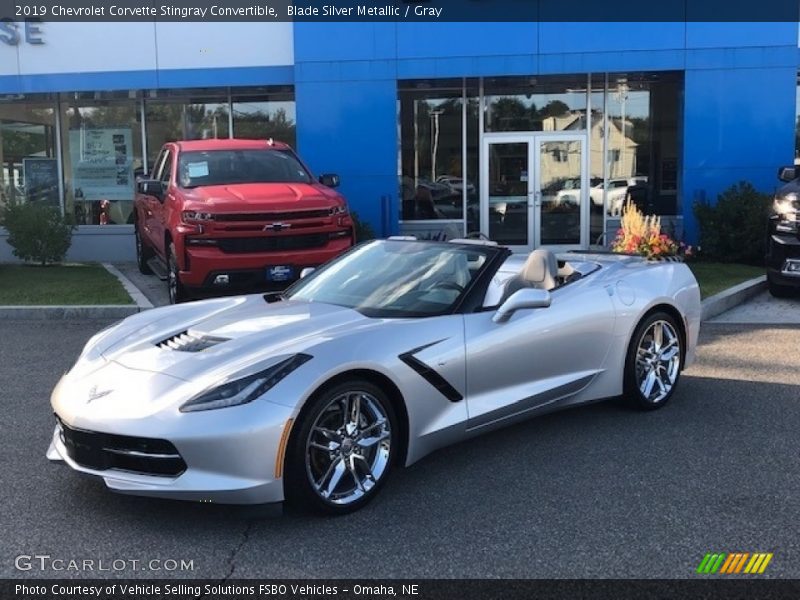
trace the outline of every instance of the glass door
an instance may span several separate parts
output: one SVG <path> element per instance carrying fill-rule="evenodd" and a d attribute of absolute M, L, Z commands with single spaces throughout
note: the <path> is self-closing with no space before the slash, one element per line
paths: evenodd
<path fill-rule="evenodd" d="M 485 134 L 483 138 L 481 168 L 481 231 L 491 239 L 516 251 L 529 251 L 534 244 L 533 225 L 534 192 L 533 183 L 533 136 L 529 134 Z"/>
<path fill-rule="evenodd" d="M 559 134 L 535 134 L 534 207 L 534 226 L 533 237 L 535 246 L 556 246 L 563 249 L 588 248 L 588 168 L 586 152 L 586 136 L 582 134 Z"/>

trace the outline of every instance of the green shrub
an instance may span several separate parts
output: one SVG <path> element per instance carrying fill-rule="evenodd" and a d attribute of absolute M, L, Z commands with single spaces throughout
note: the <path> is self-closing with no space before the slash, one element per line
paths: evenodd
<path fill-rule="evenodd" d="M 368 222 L 361 221 L 355 212 L 351 211 L 350 215 L 354 223 L 356 234 L 356 242 L 360 242 L 373 239 L 376 237 L 374 230 Z"/>
<path fill-rule="evenodd" d="M 22 260 L 36 262 L 42 265 L 49 263 L 62 261 L 71 244 L 72 233 L 75 226 L 61 215 L 60 210 L 34 202 L 8 203 L 0 213 L 0 221 L 8 232 L 7 241 L 13 249 L 13 254 Z"/>
<path fill-rule="evenodd" d="M 704 202 L 695 202 L 693 209 L 699 225 L 700 233 L 700 252 L 698 257 L 721 262 L 740 263 L 759 265 L 763 264 L 765 252 L 765 237 L 772 196 L 758 191 L 748 182 L 742 181 L 721 193 L 715 206 Z"/>

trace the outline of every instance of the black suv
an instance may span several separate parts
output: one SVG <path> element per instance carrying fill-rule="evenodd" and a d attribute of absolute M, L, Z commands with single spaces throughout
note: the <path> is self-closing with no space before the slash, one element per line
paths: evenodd
<path fill-rule="evenodd" d="M 784 297 L 794 294 L 800 287 L 800 219 L 800 166 L 785 166 L 778 169 L 778 178 L 787 183 L 776 192 L 768 225 L 766 258 L 767 278 L 770 293 L 776 297 Z"/>

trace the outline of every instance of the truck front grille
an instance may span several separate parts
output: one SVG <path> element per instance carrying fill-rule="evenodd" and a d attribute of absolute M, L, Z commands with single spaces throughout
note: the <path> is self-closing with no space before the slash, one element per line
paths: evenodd
<path fill-rule="evenodd" d="M 285 221 L 302 219 L 330 217 L 330 209 L 322 209 L 295 211 L 252 213 L 219 213 L 214 216 L 214 220 L 220 222 L 253 221 L 273 222 L 278 221 Z"/>
<path fill-rule="evenodd" d="M 296 250 L 322 247 L 328 242 L 329 236 L 328 232 L 319 234 L 253 237 L 217 238 L 218 247 L 225 253 L 252 253 L 287 250 Z"/>

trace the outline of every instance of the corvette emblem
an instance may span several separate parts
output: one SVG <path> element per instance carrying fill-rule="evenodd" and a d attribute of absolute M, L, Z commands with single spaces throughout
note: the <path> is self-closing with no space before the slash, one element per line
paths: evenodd
<path fill-rule="evenodd" d="M 103 397 L 111 393 L 113 390 L 106 390 L 98 392 L 95 384 L 89 391 L 89 396 L 87 402 L 87 404 L 95 400 Z"/>

